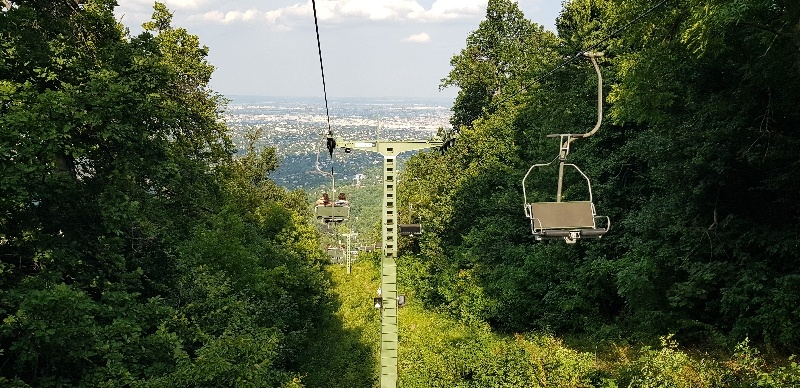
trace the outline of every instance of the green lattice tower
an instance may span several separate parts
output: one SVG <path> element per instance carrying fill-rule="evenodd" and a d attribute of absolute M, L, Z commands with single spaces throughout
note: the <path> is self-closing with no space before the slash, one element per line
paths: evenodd
<path fill-rule="evenodd" d="M 382 316 L 381 321 L 380 376 L 381 388 L 393 388 L 397 386 L 398 374 L 397 370 L 398 360 L 398 303 L 396 254 L 397 256 L 397 179 L 396 156 L 404 152 L 439 147 L 443 144 L 440 140 L 385 141 L 381 140 L 367 141 L 348 141 L 336 139 L 336 146 L 345 149 L 347 153 L 352 149 L 362 150 L 379 153 L 384 156 L 383 169 L 384 190 L 382 212 L 382 244 L 381 277 Z"/>

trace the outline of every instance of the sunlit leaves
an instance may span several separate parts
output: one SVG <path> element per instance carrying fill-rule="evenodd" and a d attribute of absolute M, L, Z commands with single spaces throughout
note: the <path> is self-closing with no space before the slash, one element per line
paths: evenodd
<path fill-rule="evenodd" d="M 453 56 L 450 62 L 452 69 L 446 78 L 442 79 L 440 87 L 460 87 L 453 109 L 454 114 L 451 122 L 457 131 L 463 126 L 471 126 L 473 121 L 483 115 L 486 108 L 490 112 L 497 108 L 493 103 L 523 91 L 526 79 L 543 67 L 551 63 L 556 44 L 553 35 L 525 18 L 516 3 L 506 0 L 493 0 L 488 3 L 485 20 L 467 38 L 466 46 L 459 55 Z"/>

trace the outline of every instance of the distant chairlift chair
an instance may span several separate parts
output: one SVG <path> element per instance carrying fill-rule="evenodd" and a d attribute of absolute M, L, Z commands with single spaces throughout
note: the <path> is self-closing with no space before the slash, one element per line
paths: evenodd
<path fill-rule="evenodd" d="M 422 234 L 423 232 L 421 224 L 398 224 L 399 229 L 398 230 L 398 234 L 402 236 L 409 236 L 414 237 Z"/>
<path fill-rule="evenodd" d="M 419 223 L 415 223 L 411 224 L 398 224 L 398 234 L 401 236 L 417 237 L 423 233 L 422 225 Z M 410 220 L 413 214 L 413 204 L 409 204 L 409 212 L 408 216 Z"/>
<path fill-rule="evenodd" d="M 332 206 L 316 205 L 315 208 L 315 212 L 316 218 L 321 220 L 326 223 L 337 223 L 345 221 L 349 218 L 350 206 L 346 206 L 336 205 Z"/>
<path fill-rule="evenodd" d="M 327 254 L 329 258 L 330 256 L 331 263 L 340 264 L 343 262 L 345 257 L 345 253 L 343 249 L 339 247 L 331 247 L 327 248 Z"/>

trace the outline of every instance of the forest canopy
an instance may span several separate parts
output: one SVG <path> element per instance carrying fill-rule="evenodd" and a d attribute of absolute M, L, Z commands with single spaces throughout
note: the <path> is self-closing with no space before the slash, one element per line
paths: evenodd
<path fill-rule="evenodd" d="M 800 346 L 800 258 L 798 254 L 800 117 L 800 6 L 795 1 L 694 1 L 571 0 L 563 5 L 555 35 L 527 21 L 512 0 L 491 0 L 484 21 L 467 38 L 465 48 L 451 60 L 452 68 L 441 87 L 459 87 L 453 110 L 457 141 L 443 155 L 421 154 L 408 162 L 402 197 L 420 211 L 430 233 L 420 245 L 421 275 L 413 281 L 429 306 L 444 309 L 461 318 L 488 321 L 496 328 L 510 332 L 538 330 L 631 338 L 672 333 L 683 343 L 751 339 L 789 350 Z M 589 61 L 580 54 L 588 50 L 602 51 L 604 123 L 593 137 L 574 141 L 569 158 L 591 177 L 597 213 L 611 218 L 613 227 L 603 239 L 569 245 L 556 241 L 534 243 L 523 209 L 521 179 L 531 164 L 548 162 L 558 155 L 559 144 L 547 134 L 588 132 L 596 122 L 596 77 Z M 554 197 L 557 176 L 542 173 L 527 182 L 528 197 L 539 201 Z M 564 198 L 575 200 L 586 194 L 566 183 Z"/>
<path fill-rule="evenodd" d="M 221 117 L 224 99 L 207 87 L 213 68 L 206 60 L 208 48 L 200 45 L 198 37 L 171 25 L 171 14 L 164 5 L 156 2 L 152 19 L 138 36 L 130 36 L 112 14 L 116 1 L 89 0 L 79 2 L 10 1 L 0 8 L 0 235 L 0 385 L 61 386 L 109 386 L 132 385 L 179 386 L 230 386 L 243 383 L 255 386 L 296 386 L 307 348 L 307 333 L 313 332 L 328 304 L 317 241 L 303 192 L 288 192 L 267 178 L 278 163 L 273 149 L 256 150 L 252 142 L 245 156 L 233 159 L 233 146 Z"/>
<path fill-rule="evenodd" d="M 553 384 L 628 386 L 790 386 L 798 381 L 798 365 L 792 361 L 767 371 L 753 346 L 789 355 L 800 346 L 800 158 L 800 4 L 795 0 L 566 0 L 553 33 L 527 19 L 513 0 L 488 0 L 486 17 L 468 37 L 440 86 L 459 88 L 453 107 L 454 143 L 444 152 L 423 152 L 409 159 L 399 181 L 398 208 L 411 209 L 426 231 L 419 239 L 399 242 L 398 274 L 410 305 L 401 314 L 420 326 L 401 326 L 400 384 L 545 386 Z M 279 164 L 276 149 L 255 147 L 261 134 L 250 132 L 238 157 L 223 119 L 226 100 L 207 86 L 214 69 L 199 38 L 172 24 L 172 13 L 160 2 L 141 33 L 134 36 L 114 18 L 115 0 L 2 0 L 0 10 L 0 386 L 361 386 L 374 384 L 379 315 L 372 306 L 378 253 L 364 254 L 353 277 L 329 276 L 306 194 L 277 186 L 269 177 Z M 594 136 L 574 141 L 569 158 L 591 178 L 597 212 L 612 219 L 612 228 L 603 238 L 567 244 L 559 240 L 536 242 L 524 213 L 522 178 L 531 165 L 556 158 L 560 143 L 547 135 L 590 131 L 597 116 L 597 78 L 583 52 L 601 51 L 603 123 Z M 627 358 L 615 369 L 598 362 L 598 355 L 566 347 L 560 337 L 592 343 L 662 343 L 660 350 L 643 344 L 639 358 Z M 678 350 L 678 343 L 703 349 L 735 349 L 735 362 L 703 363 Z M 538 173 L 524 188 L 535 201 L 553 197 L 557 177 Z M 582 188 L 566 186 L 563 195 L 568 200 L 582 198 Z M 364 189 L 369 200 L 379 204 L 377 192 Z"/>

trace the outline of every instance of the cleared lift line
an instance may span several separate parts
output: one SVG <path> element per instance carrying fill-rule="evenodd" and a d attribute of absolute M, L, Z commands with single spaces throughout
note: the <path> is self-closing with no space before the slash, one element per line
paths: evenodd
<path fill-rule="evenodd" d="M 396 262 L 398 233 L 397 190 L 397 169 L 396 156 L 404 152 L 442 147 L 443 142 L 439 139 L 400 141 L 378 140 L 367 140 L 349 141 L 339 138 L 335 138 L 331 129 L 324 75 L 324 70 L 315 0 L 312 0 L 312 5 L 317 36 L 317 43 L 325 97 L 328 131 L 325 137 L 325 144 L 331 159 L 336 148 L 343 148 L 346 154 L 353 150 L 360 150 L 379 153 L 383 156 L 383 183 L 382 232 L 381 291 L 379 306 L 381 310 L 380 383 L 381 388 L 396 388 L 398 379 L 398 311 L 397 268 Z M 316 169 L 321 172 L 319 165 L 319 151 L 318 151 Z M 330 176 L 333 181 L 333 167 Z"/>
<path fill-rule="evenodd" d="M 383 200 L 381 280 L 381 293 L 379 306 L 381 310 L 380 388 L 396 388 L 398 377 L 398 314 L 397 271 L 396 261 L 398 237 L 396 183 L 396 156 L 404 152 L 434 148 L 445 149 L 454 143 L 453 138 L 448 136 L 446 143 L 437 138 L 429 140 L 395 141 L 380 140 L 350 141 L 335 137 L 331 128 L 330 121 L 315 0 L 311 0 L 313 9 L 325 101 L 328 130 L 324 143 L 332 159 L 335 148 L 343 148 L 347 154 L 353 149 L 379 153 L 384 156 L 383 169 L 383 177 L 384 189 Z M 545 228 L 538 228 L 539 237 L 545 238 L 549 237 L 564 238 L 569 244 L 581 237 L 601 237 L 609 228 L 597 228 L 594 222 L 594 206 L 590 198 L 591 209 L 589 217 L 593 220 L 591 226 L 586 225 L 566 228 L 562 225 L 547 229 L 563 235 L 546 236 Z M 597 131 L 600 120 L 593 130 L 585 134 L 563 134 L 555 135 L 561 138 L 558 198 L 559 207 L 564 203 L 560 200 L 563 171 L 570 143 L 577 138 L 587 137 Z M 599 56 L 587 50 L 577 54 L 554 69 L 533 81 L 538 82 L 579 57 L 584 55 L 590 58 L 597 69 L 594 57 Z M 620 32 L 668 1 L 663 0 L 599 42 L 596 46 Z M 526 199 L 526 215 L 531 219 L 533 234 L 537 235 L 536 220 L 532 204 L 528 204 Z M 318 150 L 316 167 L 321 173 Z M 563 223 L 563 216 L 556 215 L 557 223 Z M 602 101 L 600 101 L 598 116 L 602 117 Z M 602 90 L 602 79 L 600 78 L 600 90 Z M 333 166 L 330 175 L 333 180 Z M 557 213 L 563 213 L 561 206 Z"/>
<path fill-rule="evenodd" d="M 397 204 L 397 172 L 396 156 L 404 152 L 441 147 L 442 143 L 441 139 L 401 141 L 373 140 L 363 140 L 351 141 L 329 137 L 327 143 L 331 145 L 330 152 L 337 147 L 342 148 L 347 152 L 354 150 L 360 150 L 379 153 L 383 156 L 383 187 L 382 226 L 381 294 L 379 306 L 381 310 L 381 328 L 380 357 L 381 361 L 380 380 L 381 388 L 396 388 L 398 378 L 398 310 L 397 267 L 396 263 L 398 234 L 399 230 Z"/>

